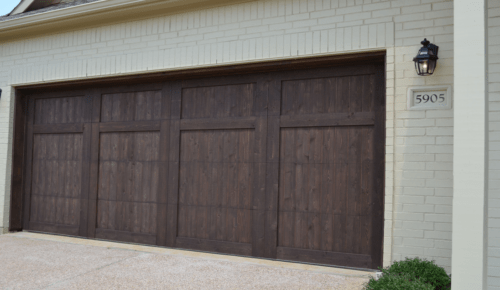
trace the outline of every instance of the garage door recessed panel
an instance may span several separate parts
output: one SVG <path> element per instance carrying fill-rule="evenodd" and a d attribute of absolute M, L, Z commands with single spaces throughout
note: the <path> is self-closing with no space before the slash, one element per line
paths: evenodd
<path fill-rule="evenodd" d="M 185 237 L 245 243 L 251 243 L 252 239 L 251 230 L 252 213 L 253 169 L 253 154 L 254 130 L 250 129 L 224 130 L 186 131 L 181 133 L 181 145 L 179 197 L 179 215 L 178 219 L 179 237 Z"/>
<path fill-rule="evenodd" d="M 282 100 L 281 115 L 290 115 L 334 113 L 363 112 L 373 112 L 374 100 L 375 79 L 373 75 L 358 75 L 354 76 L 324 78 L 282 81 Z"/>
<path fill-rule="evenodd" d="M 236 117 L 246 117 L 254 115 L 254 84 L 240 84 L 236 85 L 218 86 L 192 88 L 185 88 L 182 92 L 182 113 L 181 118 L 185 119 L 198 118 L 213 118 Z"/>
<path fill-rule="evenodd" d="M 127 132 L 125 133 L 101 133 L 100 149 L 98 195 L 97 216 L 97 229 L 103 229 L 155 235 L 157 230 L 157 197 L 159 186 L 159 174 L 160 170 L 159 157 L 159 147 L 160 143 L 159 132 Z"/>
<path fill-rule="evenodd" d="M 39 99 L 35 101 L 35 113 L 34 124 L 62 124 L 81 123 L 90 121 L 90 108 L 91 100 L 82 96 L 82 97 L 49 98 Z"/>
<path fill-rule="evenodd" d="M 162 103 L 161 92 L 157 91 L 146 91 L 144 92 L 116 93 L 117 94 L 104 94 L 102 97 L 101 122 L 111 122 L 134 121 L 159 120 L 161 116 Z"/>
<path fill-rule="evenodd" d="M 30 216 L 30 222 L 34 222 L 50 224 L 78 226 L 80 217 L 81 180 L 82 172 L 82 134 L 36 134 L 34 137 L 32 188 Z"/>

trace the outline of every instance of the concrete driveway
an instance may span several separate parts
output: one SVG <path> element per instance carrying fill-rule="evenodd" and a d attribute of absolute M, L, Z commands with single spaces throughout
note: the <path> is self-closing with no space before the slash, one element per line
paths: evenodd
<path fill-rule="evenodd" d="M 24 232 L 0 235 L 0 289 L 347 289 L 352 290 L 363 289 L 363 284 L 375 273 L 336 268 L 231 256 L 110 242 Z"/>

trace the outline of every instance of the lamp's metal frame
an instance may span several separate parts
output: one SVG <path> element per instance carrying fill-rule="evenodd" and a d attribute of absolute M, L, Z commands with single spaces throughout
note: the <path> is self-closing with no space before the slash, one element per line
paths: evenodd
<path fill-rule="evenodd" d="M 417 55 L 413 60 L 416 64 L 417 61 L 426 59 L 428 60 L 432 60 L 436 61 L 436 65 L 434 69 L 434 71 L 437 66 L 438 54 L 439 47 L 438 46 L 431 43 L 426 38 L 421 42 L 422 46 L 419 51 Z M 425 51 L 427 53 L 421 53 Z"/>

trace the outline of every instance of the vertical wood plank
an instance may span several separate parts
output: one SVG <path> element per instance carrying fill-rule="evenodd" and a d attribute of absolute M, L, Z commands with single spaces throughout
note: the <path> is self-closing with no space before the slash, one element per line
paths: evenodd
<path fill-rule="evenodd" d="M 385 165 L 385 144 L 386 134 L 385 125 L 386 111 L 385 74 L 381 73 L 375 76 L 374 105 L 375 114 L 373 163 L 374 165 L 374 186 L 372 202 L 372 248 L 371 252 L 372 256 L 372 268 L 382 266 L 383 252 L 384 220 L 384 207 Z M 377 68 L 381 71 L 385 72 L 384 64 L 380 64 Z"/>
<path fill-rule="evenodd" d="M 179 159 L 180 153 L 179 149 L 180 141 L 180 123 L 181 109 L 182 87 L 180 82 L 171 82 L 171 103 L 170 108 L 171 112 L 170 131 L 169 159 L 168 192 L 168 201 L 167 222 L 166 245 L 170 247 L 175 246 L 175 240 L 177 236 L 177 230 L 178 224 L 177 222 L 178 216 L 177 212 L 178 208 L 179 184 Z"/>
<path fill-rule="evenodd" d="M 88 228 L 88 215 L 89 193 L 90 179 L 91 147 L 92 127 L 91 123 L 84 123 L 84 130 L 82 138 L 83 146 L 82 145 L 81 164 L 81 182 L 80 189 L 81 187 L 80 200 L 80 212 L 79 235 L 84 237 L 88 236 L 87 232 Z"/>
<path fill-rule="evenodd" d="M 162 246 L 166 246 L 167 224 L 168 202 L 169 174 L 168 170 L 169 170 L 168 162 L 170 143 L 170 120 L 169 119 L 161 121 L 160 136 L 160 151 L 159 174 L 160 184 L 158 187 L 158 195 L 157 199 L 158 209 L 158 217 L 157 241 L 157 245 Z M 168 118 L 169 115 L 161 113 L 164 118 Z M 164 97 L 161 102 L 166 101 Z"/>
<path fill-rule="evenodd" d="M 26 155 L 25 156 L 26 144 L 25 142 L 27 133 L 25 125 L 27 121 L 27 113 L 29 100 L 27 96 L 23 96 L 20 92 L 16 91 L 15 99 L 14 124 L 13 156 L 12 165 L 11 188 L 11 197 L 9 223 L 9 231 L 20 231 L 23 227 L 23 196 L 24 188 L 23 184 L 25 173 L 25 167 L 24 167 Z"/>
<path fill-rule="evenodd" d="M 31 208 L 32 177 L 32 167 L 33 163 L 32 159 L 33 153 L 33 138 L 34 140 L 33 131 L 33 126 L 35 111 L 35 102 L 29 102 L 28 106 L 27 119 L 27 131 L 26 160 L 25 166 L 26 170 L 25 184 L 24 205 L 23 209 L 24 213 L 23 221 L 25 229 L 29 229 L 30 214 Z"/>
<path fill-rule="evenodd" d="M 266 195 L 266 185 L 267 153 L 267 119 L 269 96 L 269 83 L 263 78 L 259 78 L 256 84 L 256 89 L 254 90 L 253 109 L 257 118 L 254 136 L 253 152 L 250 156 L 254 165 L 253 171 L 252 218 L 253 227 L 251 232 L 252 238 L 252 255 L 264 257 L 270 254 L 265 252 L 266 244 Z"/>
<path fill-rule="evenodd" d="M 87 237 L 95 238 L 96 221 L 97 217 L 97 198 L 98 190 L 99 168 L 100 134 L 99 125 L 101 114 L 101 94 L 99 90 L 94 90 L 92 93 L 92 118 L 90 142 L 90 169 L 88 193 Z"/>
<path fill-rule="evenodd" d="M 276 257 L 277 252 L 278 214 L 279 158 L 280 126 L 281 81 L 276 74 L 268 84 L 268 124 L 267 128 L 266 181 L 266 206 L 265 253 L 265 257 Z"/>

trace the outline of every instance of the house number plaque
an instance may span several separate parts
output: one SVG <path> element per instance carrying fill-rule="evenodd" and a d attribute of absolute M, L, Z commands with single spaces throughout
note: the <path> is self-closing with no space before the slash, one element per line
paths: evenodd
<path fill-rule="evenodd" d="M 437 110 L 450 109 L 451 107 L 451 86 L 437 86 L 433 87 L 417 87 L 409 88 L 408 93 L 408 110 L 420 110 L 439 109 Z"/>

